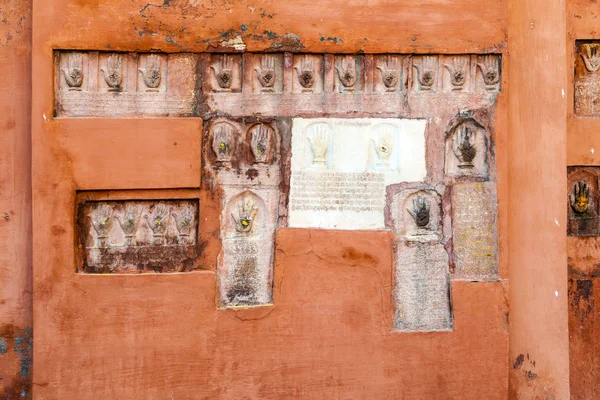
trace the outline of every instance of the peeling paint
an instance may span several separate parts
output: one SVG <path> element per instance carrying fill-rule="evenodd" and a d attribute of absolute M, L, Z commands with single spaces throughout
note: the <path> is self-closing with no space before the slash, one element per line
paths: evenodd
<path fill-rule="evenodd" d="M 226 48 L 229 47 L 234 49 L 238 51 L 243 51 L 246 49 L 246 45 L 241 35 L 238 35 L 233 38 L 225 41 L 225 40 L 220 42 L 219 45 Z"/>

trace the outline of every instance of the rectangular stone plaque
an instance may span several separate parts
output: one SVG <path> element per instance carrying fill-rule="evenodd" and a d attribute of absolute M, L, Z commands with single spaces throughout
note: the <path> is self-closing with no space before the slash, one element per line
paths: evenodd
<path fill-rule="evenodd" d="M 60 117 L 95 117 L 192 116 L 196 102 L 195 87 L 198 56 L 193 54 L 182 54 L 99 52 L 74 52 L 63 51 L 55 53 L 56 115 Z"/>
<path fill-rule="evenodd" d="M 313 119 L 295 118 L 293 122 L 290 196 L 289 201 L 289 227 L 312 227 L 330 229 L 383 229 L 386 186 L 394 183 L 420 181 L 426 177 L 425 146 L 426 120 L 362 118 L 351 119 L 331 118 L 321 118 Z"/>
<path fill-rule="evenodd" d="M 394 295 L 396 302 L 396 309 L 394 321 L 394 329 L 401 331 L 428 331 L 447 330 L 451 329 L 450 302 L 448 276 L 448 255 L 443 245 L 417 243 L 409 244 L 403 243 L 398 246 L 396 254 L 395 283 Z"/>
<path fill-rule="evenodd" d="M 455 266 L 455 278 L 477 280 L 496 279 L 498 273 L 497 258 L 496 199 L 495 184 L 490 182 L 480 183 L 456 184 L 452 190 L 452 214 L 453 250 Z"/>
<path fill-rule="evenodd" d="M 156 272 L 182 272 L 194 269 L 194 261 L 197 257 L 198 199 L 180 200 L 124 201 L 88 201 L 80 205 L 78 216 L 78 222 L 80 238 L 80 257 L 79 272 L 90 273 L 133 273 Z"/>

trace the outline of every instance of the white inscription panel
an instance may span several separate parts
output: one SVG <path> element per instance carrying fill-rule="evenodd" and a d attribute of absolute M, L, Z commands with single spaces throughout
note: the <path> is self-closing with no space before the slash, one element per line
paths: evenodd
<path fill-rule="evenodd" d="M 290 190 L 289 227 L 311 227 L 331 229 L 384 229 L 384 214 L 386 186 L 394 183 L 423 181 L 426 176 L 425 147 L 426 120 L 361 118 L 351 119 L 327 118 L 311 119 L 297 118 L 293 120 L 292 137 L 291 186 Z"/>

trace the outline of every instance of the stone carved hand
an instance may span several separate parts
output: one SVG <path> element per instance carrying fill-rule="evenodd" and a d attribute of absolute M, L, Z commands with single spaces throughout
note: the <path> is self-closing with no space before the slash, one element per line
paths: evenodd
<path fill-rule="evenodd" d="M 121 68 L 122 60 L 122 56 L 119 54 L 111 54 L 107 60 L 107 64 L 106 68 L 102 67 L 101 70 L 103 73 L 105 81 L 110 88 L 114 90 L 118 90 L 121 86 L 122 74 Z"/>
<path fill-rule="evenodd" d="M 464 168 L 473 168 L 473 161 L 476 155 L 475 136 L 475 132 L 469 127 L 463 125 L 457 133 L 453 141 L 453 151 L 459 162 L 459 167 Z"/>
<path fill-rule="evenodd" d="M 380 72 L 382 77 L 383 83 L 387 89 L 393 89 L 397 86 L 399 78 L 399 72 L 397 63 L 397 59 L 388 55 L 383 64 L 376 67 Z"/>
<path fill-rule="evenodd" d="M 170 212 L 169 208 L 165 204 L 159 203 L 154 209 L 152 215 L 144 214 L 144 218 L 145 218 L 150 228 L 153 232 L 155 236 L 160 237 L 164 236 L 167 227 L 168 219 Z"/>
<path fill-rule="evenodd" d="M 234 132 L 234 128 L 230 125 L 226 123 L 219 123 L 215 128 L 214 134 L 212 142 L 212 148 L 217 158 L 217 162 L 229 162 L 231 159 L 232 145 Z"/>
<path fill-rule="evenodd" d="M 275 82 L 275 60 L 273 56 L 269 55 L 262 55 L 260 63 L 260 68 L 254 68 L 257 74 L 257 78 L 263 88 L 267 89 L 273 87 Z"/>
<path fill-rule="evenodd" d="M 146 68 L 139 68 L 139 70 L 142 74 L 144 82 L 147 87 L 151 89 L 156 89 L 160 85 L 161 79 L 161 60 L 159 56 L 155 54 L 150 54 L 146 60 Z"/>
<path fill-rule="evenodd" d="M 420 228 L 424 228 L 428 226 L 430 221 L 430 200 L 423 196 L 418 196 L 413 199 L 413 205 L 412 209 L 407 209 L 410 215 L 414 218 L 416 225 Z"/>
<path fill-rule="evenodd" d="M 329 133 L 326 128 L 319 126 L 315 127 L 315 131 L 312 135 L 307 137 L 311 146 L 313 154 L 313 164 L 324 166 L 326 165 L 326 155 L 328 150 L 329 144 Z"/>
<path fill-rule="evenodd" d="M 600 45 L 599 43 L 587 43 L 582 45 L 582 52 L 581 56 L 584 62 L 586 69 L 590 72 L 596 72 L 600 67 L 600 52 L 598 52 Z"/>
<path fill-rule="evenodd" d="M 184 207 L 180 213 L 175 212 L 172 213 L 175 220 L 176 226 L 178 230 L 179 235 L 185 243 L 186 237 L 190 236 L 193 230 L 194 216 L 194 209 L 191 207 Z"/>
<path fill-rule="evenodd" d="M 107 245 L 107 241 L 108 235 L 112 226 L 112 221 L 113 209 L 109 205 L 103 204 L 98 207 L 92 211 L 92 215 L 90 217 L 92 224 L 92 226 L 96 233 L 100 247 L 104 247 Z"/>
<path fill-rule="evenodd" d="M 233 57 L 226 55 L 222 55 L 215 65 L 211 66 L 217 80 L 218 85 L 222 89 L 230 89 L 233 81 Z"/>
<path fill-rule="evenodd" d="M 313 60 L 309 55 L 305 55 L 302 59 L 300 63 L 300 68 L 296 65 L 294 68 L 298 76 L 298 80 L 302 87 L 307 88 L 312 88 L 314 81 L 315 73 L 314 69 Z"/>
<path fill-rule="evenodd" d="M 588 185 L 583 181 L 579 181 L 574 185 L 573 192 L 570 196 L 570 203 L 573 210 L 578 214 L 582 214 L 586 213 L 589 207 L 590 199 L 590 189 Z"/>
<path fill-rule="evenodd" d="M 83 82 L 83 58 L 82 54 L 76 53 L 71 53 L 68 57 L 67 65 L 67 69 L 61 69 L 67 83 L 71 90 L 80 90 Z"/>
<path fill-rule="evenodd" d="M 125 212 L 120 217 L 117 213 L 115 216 L 125 236 L 127 245 L 133 245 L 135 236 L 138 228 L 138 219 L 140 215 L 140 211 L 139 208 L 130 204 L 126 206 Z"/>
<path fill-rule="evenodd" d="M 433 85 L 435 78 L 435 74 L 437 62 L 437 56 L 424 56 L 422 59 L 421 64 L 412 64 L 417 69 L 418 75 L 418 80 L 422 90 L 430 90 Z"/>
<path fill-rule="evenodd" d="M 339 78 L 343 86 L 347 88 L 351 88 L 354 87 L 356 80 L 356 69 L 355 60 L 353 56 L 349 56 L 341 60 L 341 66 L 337 66 L 335 67 L 338 73 Z"/>
<path fill-rule="evenodd" d="M 463 86 L 466 80 L 467 70 L 466 72 L 467 63 L 467 59 L 463 57 L 457 56 L 452 58 L 451 64 L 444 64 L 445 68 L 449 71 L 450 75 L 451 81 L 452 86 L 457 87 Z"/>
<path fill-rule="evenodd" d="M 255 127 L 254 126 L 251 136 L 251 150 L 254 156 L 257 163 L 267 163 L 269 154 L 273 146 L 273 139 L 271 129 L 270 127 L 263 124 L 261 124 Z"/>
<path fill-rule="evenodd" d="M 387 128 L 382 131 L 378 133 L 376 139 L 372 139 L 375 149 L 380 161 L 387 163 L 391 155 L 393 150 L 394 140 L 394 132 L 389 128 Z"/>
<path fill-rule="evenodd" d="M 496 85 L 499 81 L 499 58 L 495 56 L 491 55 L 487 55 L 483 57 L 483 61 L 477 64 L 482 73 L 483 79 L 485 84 L 489 86 Z"/>
<path fill-rule="evenodd" d="M 253 201 L 248 198 L 242 198 L 242 199 L 238 207 L 238 215 L 237 219 L 233 213 L 231 215 L 233 219 L 235 228 L 237 232 L 242 233 L 250 233 L 252 230 L 256 215 L 258 210 L 255 206 Z"/>

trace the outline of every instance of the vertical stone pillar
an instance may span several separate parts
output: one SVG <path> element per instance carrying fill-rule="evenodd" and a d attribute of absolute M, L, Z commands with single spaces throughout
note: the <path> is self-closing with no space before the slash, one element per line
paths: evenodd
<path fill-rule="evenodd" d="M 508 39 L 510 57 L 508 61 L 509 127 L 509 208 L 508 212 L 510 300 L 510 332 L 509 336 L 510 398 L 521 399 L 540 398 L 569 399 L 569 364 L 568 341 L 566 232 L 566 154 L 567 76 L 566 9 L 565 0 L 548 1 L 536 0 L 509 0 Z"/>

